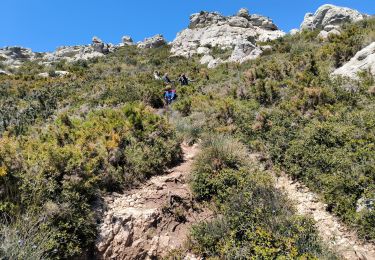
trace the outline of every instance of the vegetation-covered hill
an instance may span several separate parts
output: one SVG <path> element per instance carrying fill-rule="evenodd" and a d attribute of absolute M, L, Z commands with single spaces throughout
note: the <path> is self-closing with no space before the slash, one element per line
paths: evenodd
<path fill-rule="evenodd" d="M 340 35 L 331 35 L 327 41 L 317 39 L 318 31 L 304 32 L 263 44 L 273 46 L 258 59 L 242 64 L 227 63 L 209 71 L 198 64 L 199 56 L 188 59 L 172 57 L 167 46 L 156 49 L 138 49 L 133 46 L 127 46 L 105 57 L 74 63 L 59 63 L 46 67 L 33 63 L 24 63 L 14 76 L 0 75 L 0 213 L 2 217 L 0 256 L 6 259 L 68 258 L 90 254 L 97 234 L 96 226 L 100 218 L 94 209 L 100 206 L 101 195 L 108 191 L 121 191 L 131 187 L 155 174 L 160 174 L 181 159 L 180 143 L 183 139 L 193 142 L 202 139 L 203 153 L 197 160 L 191 185 L 198 201 L 208 201 L 215 207 L 217 218 L 193 227 L 191 248 L 195 253 L 214 258 L 274 258 L 283 256 L 287 258 L 335 258 L 319 241 L 312 220 L 297 215 L 285 196 L 273 187 L 269 172 L 258 165 L 251 163 L 248 157 L 249 151 L 262 154 L 268 168 L 285 171 L 321 195 L 329 210 L 358 231 L 363 239 L 371 240 L 375 238 L 375 211 L 372 205 L 375 199 L 375 136 L 374 77 L 365 72 L 359 82 L 331 78 L 329 72 L 345 63 L 359 50 L 375 40 L 375 19 L 369 19 L 358 23 L 346 25 Z M 173 104 L 169 113 L 158 115 L 157 110 L 163 107 L 163 83 L 154 79 L 152 75 L 155 70 L 168 73 L 173 79 L 183 72 L 196 80 L 188 86 L 177 86 L 178 100 Z M 63 77 L 53 77 L 56 70 L 70 71 L 70 75 Z M 36 75 L 47 70 L 51 78 L 41 79 Z"/>

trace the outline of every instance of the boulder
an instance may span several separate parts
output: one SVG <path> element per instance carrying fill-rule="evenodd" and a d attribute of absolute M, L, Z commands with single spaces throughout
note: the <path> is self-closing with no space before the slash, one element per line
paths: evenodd
<path fill-rule="evenodd" d="M 304 17 L 304 19 L 301 25 L 300 24 L 300 29 L 303 30 L 311 30 L 315 29 L 314 24 L 314 14 L 312 13 L 306 13 Z"/>
<path fill-rule="evenodd" d="M 295 35 L 299 33 L 301 31 L 298 29 L 291 29 L 289 33 L 291 35 Z"/>
<path fill-rule="evenodd" d="M 335 29 L 331 30 L 328 31 L 324 30 L 323 30 L 318 34 L 318 38 L 323 39 L 321 40 L 325 40 L 329 38 L 329 36 L 334 35 L 339 35 L 342 33 L 339 30 Z"/>
<path fill-rule="evenodd" d="M 369 45 L 360 51 L 348 62 L 333 72 L 332 75 L 347 77 L 348 77 L 352 79 L 358 79 L 358 72 L 364 71 L 368 71 L 370 73 L 374 76 L 375 76 L 375 42 L 374 42 Z"/>
<path fill-rule="evenodd" d="M 211 51 L 209 48 L 205 47 L 198 47 L 197 50 L 197 54 L 201 54 L 205 55 L 210 53 Z"/>
<path fill-rule="evenodd" d="M 2 70 L 0 68 L 0 75 L 11 75 L 11 73 L 7 72 L 8 71 Z"/>
<path fill-rule="evenodd" d="M 129 36 L 123 36 L 122 39 L 122 45 L 125 46 L 133 45 L 134 44 L 133 39 Z"/>
<path fill-rule="evenodd" d="M 375 199 L 370 199 L 362 197 L 357 202 L 357 207 L 356 212 L 358 213 L 364 211 L 364 210 L 369 211 L 373 211 L 375 208 Z"/>
<path fill-rule="evenodd" d="M 153 37 L 147 38 L 142 42 L 138 43 L 138 48 L 146 49 L 153 48 L 158 48 L 162 46 L 167 44 L 167 43 L 164 37 L 160 34 L 154 36 Z"/>
<path fill-rule="evenodd" d="M 66 71 L 55 71 L 55 75 L 59 77 L 62 77 L 67 76 L 71 73 L 70 72 Z"/>
<path fill-rule="evenodd" d="M 233 27 L 249 28 L 251 25 L 248 19 L 247 19 L 243 17 L 233 16 L 235 17 L 231 17 L 228 21 L 229 25 Z"/>
<path fill-rule="evenodd" d="M 205 55 L 200 59 L 200 62 L 203 66 L 204 64 L 208 64 L 215 59 L 214 58 L 214 57 L 210 55 L 207 54 Z"/>
<path fill-rule="evenodd" d="M 190 16 L 190 23 L 188 28 L 178 33 L 175 39 L 172 43 L 171 53 L 175 56 L 191 57 L 196 54 L 203 54 L 207 55 L 212 53 L 212 48 L 219 48 L 233 51 L 228 60 L 221 60 L 211 55 L 202 58 L 201 62 L 212 67 L 216 66 L 221 63 L 226 61 L 235 62 L 241 62 L 258 57 L 262 51 L 260 47 L 255 44 L 259 41 L 264 41 L 273 40 L 286 34 L 276 28 L 278 27 L 268 18 L 260 15 L 250 15 L 247 9 L 240 9 L 237 15 L 228 17 L 222 15 L 217 12 L 201 12 Z"/>
<path fill-rule="evenodd" d="M 272 20 L 266 17 L 261 15 L 254 14 L 250 16 L 249 20 L 252 25 L 256 27 L 262 28 L 268 30 L 274 31 L 278 30 L 278 27 L 274 24 Z"/>
<path fill-rule="evenodd" d="M 245 8 L 242 8 L 238 11 L 237 15 L 238 17 L 242 17 L 248 19 L 249 19 L 250 16 L 249 11 L 249 10 Z"/>
<path fill-rule="evenodd" d="M 94 51 L 105 54 L 108 54 L 109 52 L 108 45 L 104 43 L 101 39 L 95 36 L 94 36 L 92 40 L 92 42 L 91 46 L 93 47 Z"/>
<path fill-rule="evenodd" d="M 224 63 L 224 61 L 222 59 L 218 58 L 219 59 L 214 59 L 209 62 L 207 66 L 209 69 L 215 68 L 220 65 Z"/>
<path fill-rule="evenodd" d="M 226 22 L 227 19 L 219 13 L 217 12 L 203 12 L 202 10 L 202 12 L 190 15 L 190 21 L 189 28 L 192 29 L 199 28 L 203 28 L 208 26 L 217 25 Z"/>
<path fill-rule="evenodd" d="M 42 72 L 44 73 L 39 73 L 37 76 L 41 78 L 49 78 L 50 76 L 48 72 Z"/>
<path fill-rule="evenodd" d="M 244 62 L 248 60 L 254 59 L 259 56 L 262 52 L 261 48 L 256 47 L 254 44 L 250 43 L 244 43 L 242 44 L 238 44 L 234 49 L 230 58 L 229 59 L 230 62 L 240 62 L 240 63 Z"/>
<path fill-rule="evenodd" d="M 306 14 L 304 20 L 301 25 L 301 30 L 305 30 L 324 29 L 328 26 L 340 26 L 345 23 L 350 22 L 356 22 L 362 20 L 368 16 L 359 12 L 359 11 L 344 7 L 340 7 L 333 5 L 327 4 L 318 8 L 315 14 L 309 13 Z"/>

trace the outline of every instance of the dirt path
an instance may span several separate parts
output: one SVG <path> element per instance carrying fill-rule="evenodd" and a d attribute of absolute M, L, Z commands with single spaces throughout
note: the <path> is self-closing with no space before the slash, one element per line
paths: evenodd
<path fill-rule="evenodd" d="M 371 260 L 375 259 L 375 245 L 373 244 L 362 242 L 357 236 L 355 232 L 350 230 L 344 225 L 334 216 L 325 210 L 325 205 L 319 201 L 318 197 L 305 186 L 298 182 L 292 181 L 284 172 L 280 176 L 276 177 L 276 187 L 281 190 L 285 191 L 290 199 L 295 202 L 298 214 L 310 216 L 316 221 L 316 225 L 322 239 L 329 247 L 340 254 L 345 259 L 351 260 L 358 259 L 364 259 Z"/>
<path fill-rule="evenodd" d="M 187 237 L 190 226 L 197 221 L 208 218 L 209 214 L 204 210 L 197 207 L 193 200 L 187 181 L 191 171 L 193 160 L 198 151 L 197 145 L 192 146 L 182 145 L 184 156 L 184 161 L 178 166 L 170 170 L 169 174 L 152 178 L 140 187 L 122 195 L 116 194 L 112 194 L 104 198 L 108 208 L 104 214 L 104 220 L 99 229 L 100 233 L 96 246 L 100 259 L 152 259 L 165 256 L 166 253 L 174 249 L 178 249 L 183 247 Z"/>

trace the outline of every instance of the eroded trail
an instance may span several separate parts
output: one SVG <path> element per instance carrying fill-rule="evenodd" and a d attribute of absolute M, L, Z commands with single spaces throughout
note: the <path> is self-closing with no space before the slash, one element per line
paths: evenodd
<path fill-rule="evenodd" d="M 316 221 L 316 225 L 319 233 L 324 242 L 333 250 L 335 251 L 345 259 L 351 260 L 356 259 L 365 259 L 370 260 L 375 259 L 375 245 L 370 243 L 365 243 L 358 238 L 355 232 L 351 230 L 344 225 L 334 216 L 325 210 L 325 205 L 319 201 L 318 197 L 305 186 L 298 182 L 292 181 L 284 172 L 280 176 L 276 177 L 276 187 L 286 193 L 291 200 L 295 202 L 298 214 L 310 216 Z"/>
<path fill-rule="evenodd" d="M 152 259 L 165 256 L 165 254 L 174 249 L 178 249 L 182 247 L 186 241 L 190 226 L 194 223 L 209 217 L 209 213 L 197 207 L 192 197 L 187 181 L 191 171 L 193 159 L 199 151 L 197 145 L 191 146 L 182 145 L 184 156 L 184 161 L 178 166 L 170 170 L 169 174 L 152 178 L 139 188 L 130 191 L 122 195 L 111 194 L 105 198 L 107 209 L 104 215 L 104 220 L 99 229 L 100 233 L 96 246 L 100 259 Z"/>

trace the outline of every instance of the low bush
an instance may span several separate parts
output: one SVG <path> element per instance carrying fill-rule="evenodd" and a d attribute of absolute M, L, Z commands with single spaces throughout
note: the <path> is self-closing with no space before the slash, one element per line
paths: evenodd
<path fill-rule="evenodd" d="M 288 258 L 313 258 L 318 257 L 335 258 L 334 254 L 326 251 L 320 243 L 313 221 L 296 215 L 293 208 L 285 196 L 274 188 L 273 181 L 267 172 L 260 171 L 251 165 L 245 147 L 235 140 L 227 136 L 210 137 L 204 144 L 202 151 L 196 162 L 193 173 L 192 185 L 196 198 L 202 200 L 214 200 L 218 210 L 218 216 L 210 221 L 201 223 L 193 227 L 192 234 L 192 245 L 194 250 L 205 257 L 237 259 L 262 258 L 266 259 L 283 257 Z"/>

